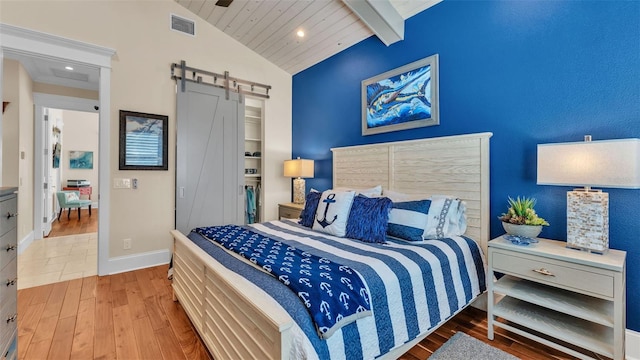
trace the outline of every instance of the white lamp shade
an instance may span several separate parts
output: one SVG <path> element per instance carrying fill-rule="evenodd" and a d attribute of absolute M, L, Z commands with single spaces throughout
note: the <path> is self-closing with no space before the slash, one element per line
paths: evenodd
<path fill-rule="evenodd" d="M 627 139 L 548 144 L 539 144 L 537 150 L 537 184 L 548 185 L 587 186 L 636 189 L 640 187 L 640 139 Z"/>
<path fill-rule="evenodd" d="M 284 177 L 303 178 L 314 178 L 314 161 L 312 160 L 302 159 L 298 158 L 293 160 L 285 160 L 284 165 Z"/>

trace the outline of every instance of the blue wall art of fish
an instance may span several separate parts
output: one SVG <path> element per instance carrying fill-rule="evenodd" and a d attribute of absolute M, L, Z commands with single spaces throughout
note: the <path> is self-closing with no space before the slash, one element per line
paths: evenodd
<path fill-rule="evenodd" d="M 413 71 L 401 74 L 367 85 L 367 127 L 371 128 L 431 118 L 431 66 L 425 66 Z"/>

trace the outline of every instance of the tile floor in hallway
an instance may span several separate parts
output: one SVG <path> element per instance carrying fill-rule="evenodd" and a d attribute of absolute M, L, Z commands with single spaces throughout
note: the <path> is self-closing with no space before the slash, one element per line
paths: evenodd
<path fill-rule="evenodd" d="M 97 274 L 97 233 L 88 233 L 84 234 L 73 235 L 36 240 L 22 253 L 18 255 L 18 289 L 26 288 L 90 276 Z"/>

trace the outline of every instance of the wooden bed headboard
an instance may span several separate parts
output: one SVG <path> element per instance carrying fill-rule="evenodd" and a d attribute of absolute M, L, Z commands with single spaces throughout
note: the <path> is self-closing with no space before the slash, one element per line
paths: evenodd
<path fill-rule="evenodd" d="M 333 148 L 333 187 L 365 188 L 380 185 L 385 189 L 415 195 L 451 195 L 466 202 L 467 230 L 465 234 L 479 243 L 486 255 L 489 238 L 490 209 L 489 204 L 489 140 L 493 133 L 480 133 L 365 145 Z"/>

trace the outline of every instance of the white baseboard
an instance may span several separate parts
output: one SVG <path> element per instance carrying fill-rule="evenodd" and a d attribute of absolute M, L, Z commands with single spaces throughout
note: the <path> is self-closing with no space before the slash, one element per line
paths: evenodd
<path fill-rule="evenodd" d="M 625 339 L 626 347 L 625 345 L 626 360 L 640 360 L 640 333 L 632 330 L 627 329 Z"/>
<path fill-rule="evenodd" d="M 31 244 L 34 240 L 34 233 L 32 230 L 28 235 L 19 241 L 18 246 L 18 254 L 22 254 Z"/>
<path fill-rule="evenodd" d="M 169 250 L 165 248 L 165 250 L 154 251 L 132 255 L 122 256 L 108 259 L 108 270 L 107 272 L 109 275 L 151 267 L 161 265 L 168 264 L 170 259 L 171 254 Z"/>

